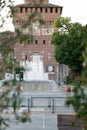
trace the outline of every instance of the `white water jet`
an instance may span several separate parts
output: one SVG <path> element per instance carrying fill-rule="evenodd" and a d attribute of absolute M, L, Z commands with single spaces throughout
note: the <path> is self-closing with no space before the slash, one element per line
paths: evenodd
<path fill-rule="evenodd" d="M 24 81 L 28 81 L 27 82 L 32 80 L 36 80 L 40 81 L 38 80 L 44 81 L 48 80 L 48 74 L 44 72 L 43 62 L 37 54 L 37 57 L 34 56 L 32 57 L 32 61 L 28 61 L 28 60 L 21 62 L 21 64 L 20 65 L 24 67 L 25 71 L 23 75 L 23 77 Z"/>

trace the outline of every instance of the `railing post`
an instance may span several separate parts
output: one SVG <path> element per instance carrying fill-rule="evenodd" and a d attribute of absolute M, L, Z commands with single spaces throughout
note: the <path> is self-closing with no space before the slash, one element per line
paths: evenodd
<path fill-rule="evenodd" d="M 55 108 L 54 103 L 54 98 L 53 100 L 52 109 L 52 113 L 54 113 L 54 106 Z"/>
<path fill-rule="evenodd" d="M 33 106 L 33 100 L 31 96 L 31 109 Z"/>
<path fill-rule="evenodd" d="M 30 112 L 30 99 L 28 97 L 28 112 Z"/>

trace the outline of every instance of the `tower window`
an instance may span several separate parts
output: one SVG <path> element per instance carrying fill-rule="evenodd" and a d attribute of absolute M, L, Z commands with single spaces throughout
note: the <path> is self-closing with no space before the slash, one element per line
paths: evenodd
<path fill-rule="evenodd" d="M 33 8 L 29 8 L 31 9 L 30 12 L 32 13 Z"/>
<path fill-rule="evenodd" d="M 30 41 L 28 38 L 28 43 L 29 45 Z"/>
<path fill-rule="evenodd" d="M 20 8 L 20 12 L 22 13 L 23 12 L 23 8 Z"/>
<path fill-rule="evenodd" d="M 43 10 L 41 7 L 40 10 L 41 14 Z"/>
<path fill-rule="evenodd" d="M 27 60 L 27 55 L 25 55 L 25 60 Z"/>
<path fill-rule="evenodd" d="M 47 13 L 47 8 L 45 8 L 45 12 Z"/>
<path fill-rule="evenodd" d="M 37 42 L 39 41 L 35 40 L 35 44 L 39 43 Z"/>
<path fill-rule="evenodd" d="M 47 43 L 45 42 L 47 41 L 43 40 L 43 44 Z"/>
<path fill-rule="evenodd" d="M 53 8 L 51 6 L 50 10 L 51 14 L 53 12 Z"/>
<path fill-rule="evenodd" d="M 35 8 L 35 12 L 37 12 L 37 8 Z"/>
<path fill-rule="evenodd" d="M 25 11 L 27 14 L 27 8 L 26 6 Z"/>
<path fill-rule="evenodd" d="M 55 10 L 56 14 L 58 12 L 58 8 L 56 6 Z"/>

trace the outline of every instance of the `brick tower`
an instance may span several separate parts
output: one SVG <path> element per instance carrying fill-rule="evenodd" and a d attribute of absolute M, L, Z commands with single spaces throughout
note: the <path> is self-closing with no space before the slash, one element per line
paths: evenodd
<path fill-rule="evenodd" d="M 48 0 L 43 0 L 42 4 L 41 2 L 40 4 L 40 0 L 30 0 L 28 3 L 28 0 L 25 0 L 25 3 L 20 5 L 15 6 L 15 10 L 16 8 L 18 11 L 18 12 L 14 17 L 13 21 L 14 23 L 15 29 L 20 28 L 21 31 L 25 34 L 30 35 L 31 31 L 31 29 L 28 27 L 32 26 L 32 32 L 32 33 L 34 37 L 34 41 L 31 41 L 33 42 L 29 44 L 21 44 L 21 43 L 18 39 L 18 41 L 15 46 L 15 51 L 17 59 L 20 61 L 26 60 L 30 61 L 32 60 L 32 56 L 40 56 L 41 60 L 43 61 L 44 71 L 44 72 L 48 73 L 48 76 L 50 80 L 53 80 L 58 81 L 58 75 L 59 71 L 58 69 L 58 65 L 54 57 L 54 47 L 51 43 L 51 39 L 52 35 L 54 32 L 55 31 L 53 25 L 55 19 L 61 15 L 62 11 L 62 6 L 60 6 L 52 4 L 49 3 Z M 22 25 L 24 21 L 27 21 L 29 15 L 30 15 L 34 12 L 39 12 L 43 18 L 45 22 L 44 24 L 40 25 L 38 21 L 36 21 L 32 22 L 32 24 L 25 27 L 21 28 L 21 24 Z M 66 77 L 64 77 L 65 72 L 63 72 L 63 70 L 65 71 L 64 67 L 67 67 L 65 66 L 64 65 L 60 71 L 62 70 L 63 75 L 63 77 L 61 73 L 62 79 Z M 28 41 L 26 41 L 26 43 L 30 42 Z"/>

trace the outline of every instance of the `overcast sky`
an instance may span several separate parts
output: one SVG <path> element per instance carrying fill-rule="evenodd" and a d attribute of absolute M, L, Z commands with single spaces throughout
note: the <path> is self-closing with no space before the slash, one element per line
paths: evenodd
<path fill-rule="evenodd" d="M 67 17 L 71 17 L 72 22 L 78 22 L 84 25 L 87 24 L 87 0 L 49 0 L 49 4 L 50 3 L 58 5 L 63 6 L 62 16 Z M 6 26 L 3 27 L 6 28 L 9 30 L 9 28 L 12 28 L 11 25 L 9 27 L 10 22 L 8 19 Z M 25 1 L 23 0 L 15 0 L 17 4 L 22 3 Z"/>
<path fill-rule="evenodd" d="M 61 5 L 63 6 L 62 16 L 68 17 L 67 16 L 72 18 L 72 21 L 75 22 L 79 22 L 84 25 L 85 24 L 87 24 L 87 0 L 50 0 L 48 1 L 54 4 Z"/>

